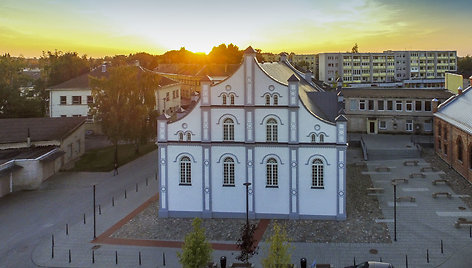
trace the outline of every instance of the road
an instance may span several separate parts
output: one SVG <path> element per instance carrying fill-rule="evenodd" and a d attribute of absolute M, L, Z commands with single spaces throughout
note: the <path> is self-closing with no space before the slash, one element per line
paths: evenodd
<path fill-rule="evenodd" d="M 157 160 L 157 151 L 154 151 L 120 168 L 118 176 L 113 176 L 113 172 L 105 173 L 65 172 L 58 173 L 43 183 L 40 189 L 32 191 L 23 191 L 10 194 L 0 199 L 0 267 L 36 267 L 31 260 L 32 251 L 41 240 L 50 237 L 52 233 L 64 230 L 66 223 L 70 225 L 82 221 L 84 212 L 87 216 L 93 214 L 92 185 L 96 184 L 96 194 L 97 204 L 110 203 L 113 196 L 119 196 L 124 194 L 124 189 L 132 190 L 136 182 L 142 182 L 147 177 L 154 178 Z"/>

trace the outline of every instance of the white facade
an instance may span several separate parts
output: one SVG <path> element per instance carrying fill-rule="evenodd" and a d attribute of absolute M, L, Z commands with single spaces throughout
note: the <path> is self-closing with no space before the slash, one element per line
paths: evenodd
<path fill-rule="evenodd" d="M 246 212 L 246 187 L 242 184 L 249 181 L 249 212 L 251 218 L 281 218 L 346 219 L 345 202 L 346 123 L 343 116 L 337 116 L 338 120 L 325 120 L 308 109 L 312 104 L 303 103 L 298 93 L 303 91 L 298 78 L 294 75 L 287 81 L 279 81 L 265 71 L 255 58 L 252 48 L 247 48 L 242 65 L 232 76 L 218 84 L 210 87 L 210 81 L 202 81 L 202 90 L 200 99 L 189 113 L 178 121 L 168 122 L 163 116 L 158 119 L 158 145 L 160 185 L 160 217 L 244 217 Z"/>
<path fill-rule="evenodd" d="M 49 90 L 50 103 L 49 105 L 50 117 L 65 117 L 80 116 L 87 117 L 89 112 L 88 101 L 93 101 L 91 91 L 90 89 L 77 89 L 73 90 L 69 89 L 62 90 L 58 89 L 56 90 Z"/>

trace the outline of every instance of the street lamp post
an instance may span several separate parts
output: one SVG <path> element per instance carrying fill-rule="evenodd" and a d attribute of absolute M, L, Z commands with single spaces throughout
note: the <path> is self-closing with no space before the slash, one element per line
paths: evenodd
<path fill-rule="evenodd" d="M 247 182 L 242 185 L 246 186 L 246 224 L 248 228 L 249 226 L 249 210 L 248 199 L 249 201 L 248 194 L 249 196 L 248 188 L 251 184 L 252 183 Z"/>
<path fill-rule="evenodd" d="M 397 201 L 396 194 L 396 188 L 397 184 L 395 183 L 393 183 L 394 193 L 394 201 L 393 199 L 394 203 L 394 241 L 397 241 L 397 230 L 396 226 L 397 228 L 396 219 L 396 205 Z"/>

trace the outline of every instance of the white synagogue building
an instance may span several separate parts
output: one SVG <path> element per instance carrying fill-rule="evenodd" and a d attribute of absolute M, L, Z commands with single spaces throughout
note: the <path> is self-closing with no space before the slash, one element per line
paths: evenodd
<path fill-rule="evenodd" d="M 303 74 L 292 67 L 284 57 L 277 63 L 259 63 L 256 59 L 256 52 L 249 46 L 244 53 L 242 64 L 234 74 L 221 82 L 211 85 L 209 80 L 202 82 L 201 96 L 186 115 L 175 121 L 170 121 L 164 115 L 158 118 L 157 135 L 160 190 L 159 217 L 245 218 L 246 212 L 246 187 L 242 184 L 249 181 L 249 218 L 325 219 L 342 220 L 346 218 L 346 161 L 347 137 L 346 120 L 341 109 L 342 97 L 333 92 L 325 92 L 311 81 L 311 75 Z"/>

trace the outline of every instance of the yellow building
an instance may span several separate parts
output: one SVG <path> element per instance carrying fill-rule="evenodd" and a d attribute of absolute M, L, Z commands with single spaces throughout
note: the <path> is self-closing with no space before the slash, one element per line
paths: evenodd
<path fill-rule="evenodd" d="M 451 92 L 455 94 L 459 93 L 458 92 L 458 88 L 461 87 L 462 89 L 463 85 L 463 76 L 461 75 L 450 73 L 445 73 L 445 88 L 449 90 Z"/>

